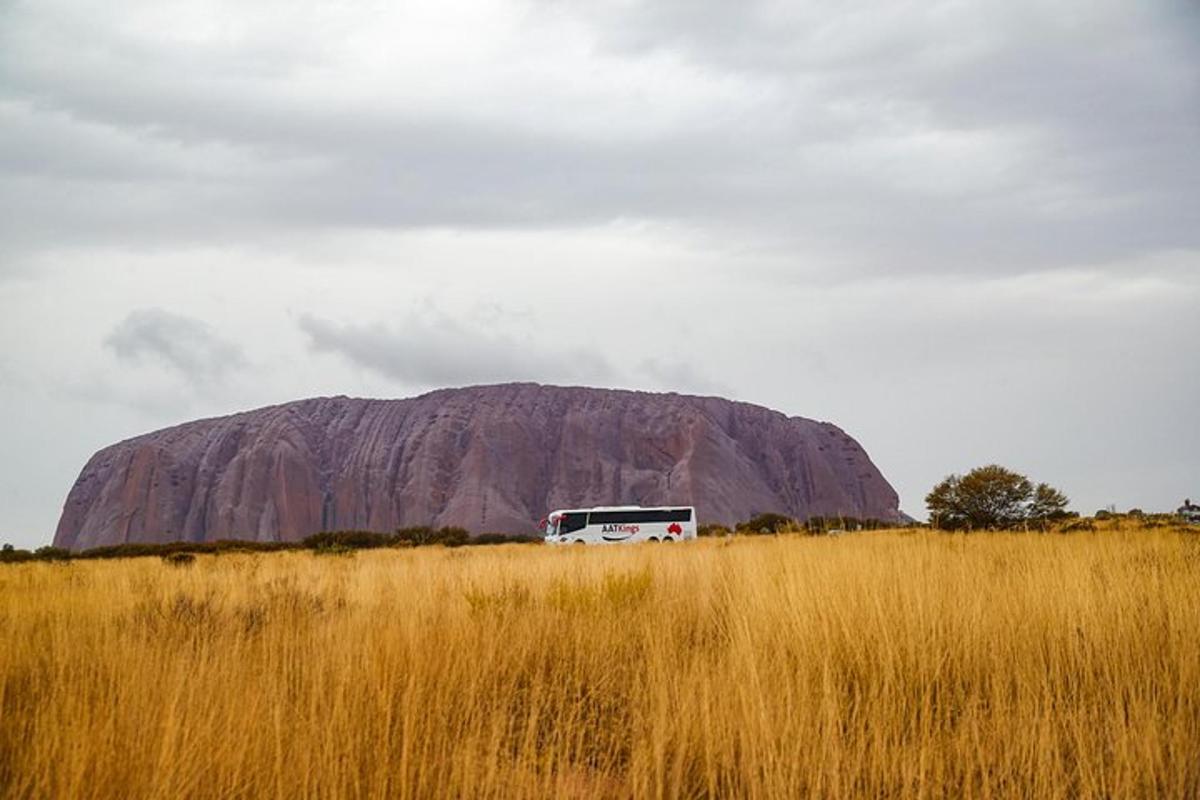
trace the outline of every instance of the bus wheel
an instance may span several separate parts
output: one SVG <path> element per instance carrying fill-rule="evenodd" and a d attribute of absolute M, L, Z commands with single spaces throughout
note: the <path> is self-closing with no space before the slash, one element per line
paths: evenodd
<path fill-rule="evenodd" d="M 666 536 L 661 540 L 665 543 L 672 543 L 676 540 L 672 537 L 670 536 Z"/>
<path fill-rule="evenodd" d="M 573 544 L 580 545 L 584 545 L 587 543 L 583 540 L 581 539 L 578 539 L 574 540 Z"/>
<path fill-rule="evenodd" d="M 652 543 L 656 543 L 660 540 L 656 537 L 649 537 L 648 541 Z"/>

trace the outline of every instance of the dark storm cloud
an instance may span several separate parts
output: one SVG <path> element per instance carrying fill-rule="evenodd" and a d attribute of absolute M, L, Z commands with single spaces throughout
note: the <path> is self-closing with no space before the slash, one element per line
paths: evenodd
<path fill-rule="evenodd" d="M 530 126 L 516 111 L 550 102 L 500 81 L 494 89 L 514 114 L 476 114 L 469 96 L 431 109 L 308 87 L 296 77 L 327 66 L 319 40 L 266 36 L 237 43 L 159 42 L 111 24 L 69 25 L 29 5 L 11 5 L 0 45 L 0 112 L 16 124 L 2 128 L 0 234 L 9 248 L 103 241 L 137 246 L 261 237 L 265 232 L 330 228 L 491 227 L 544 228 L 633 219 L 679 222 L 784 255 L 810 247 L 848 252 L 842 269 L 923 272 L 1022 271 L 1200 245 L 1200 211 L 1190 198 L 1200 178 L 1196 53 L 1191 18 L 1170 4 L 1066 4 L 1047 10 L 1039 4 L 984 3 L 897 10 L 866 4 L 714 4 L 703 14 L 691 4 L 634 4 L 614 13 L 568 6 L 606 51 L 637 63 L 665 54 L 698 81 L 728 79 L 747 98 L 702 116 L 635 135 L 598 135 L 561 125 Z"/>
<path fill-rule="evenodd" d="M 103 343 L 121 359 L 133 362 L 155 362 L 177 371 L 194 383 L 201 383 L 219 378 L 245 365 L 244 355 L 238 346 L 221 338 L 211 327 L 202 321 L 156 308 L 134 310 L 111 330 Z"/>
<path fill-rule="evenodd" d="M 587 350 L 558 352 L 496 332 L 488 333 L 441 315 L 425 319 L 410 317 L 397 327 L 390 328 L 378 323 L 364 325 L 340 324 L 308 314 L 299 317 L 299 327 L 307 337 L 312 351 L 338 354 L 358 366 L 412 386 L 458 386 L 476 383 L 522 380 L 607 382 L 612 376 L 612 368 L 602 356 Z"/>

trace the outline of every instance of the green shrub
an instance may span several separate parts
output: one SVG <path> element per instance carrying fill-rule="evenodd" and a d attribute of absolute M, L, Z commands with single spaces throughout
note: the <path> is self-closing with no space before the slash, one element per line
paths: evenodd
<path fill-rule="evenodd" d="M 394 533 L 394 539 L 398 542 L 406 542 L 416 546 L 425 545 L 434 543 L 437 531 L 429 526 L 412 526 L 399 529 Z"/>
<path fill-rule="evenodd" d="M 454 547 L 469 544 L 471 538 L 469 533 L 466 529 L 459 527 L 443 527 L 439 529 L 434 529 L 428 526 L 414 526 L 398 530 L 393 538 L 393 541 L 402 542 L 409 542 L 414 545 L 423 545 L 440 544 L 445 546 Z"/>
<path fill-rule="evenodd" d="M 44 546 L 36 549 L 32 554 L 35 559 L 46 561 L 67 561 L 71 559 L 71 554 L 69 550 L 52 546 Z"/>
<path fill-rule="evenodd" d="M 437 533 L 437 538 L 436 543 L 449 547 L 455 547 L 465 545 L 469 543 L 471 538 L 469 531 L 460 527 L 442 527 Z"/>
<path fill-rule="evenodd" d="M 16 549 L 13 545 L 5 543 L 0 550 L 0 563 L 20 563 L 31 560 L 35 557 L 30 551 L 23 549 Z"/>
<path fill-rule="evenodd" d="M 775 513 L 761 513 L 744 522 L 740 523 L 736 526 L 736 532 L 743 534 L 776 534 L 789 531 L 797 530 L 798 526 L 795 520 L 787 516 Z"/>
<path fill-rule="evenodd" d="M 533 543 L 542 541 L 541 537 L 516 534 L 508 534 L 496 532 L 490 532 L 481 534 L 470 539 L 466 544 L 473 545 L 489 545 L 509 543 Z"/>
<path fill-rule="evenodd" d="M 358 530 L 332 531 L 322 532 L 309 536 L 302 540 L 303 546 L 310 549 L 326 548 L 338 546 L 350 549 L 370 549 L 386 547 L 392 544 L 396 538 L 392 535 Z"/>

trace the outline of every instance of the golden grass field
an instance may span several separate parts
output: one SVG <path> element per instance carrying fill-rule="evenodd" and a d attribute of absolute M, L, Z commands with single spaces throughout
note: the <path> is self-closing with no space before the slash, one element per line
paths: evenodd
<path fill-rule="evenodd" d="M 1129 529 L 1068 535 L 887 532 L 816 538 L 784 536 L 606 548 L 499 547 L 365 551 L 350 557 L 300 553 L 203 555 L 191 566 L 173 567 L 156 558 L 0 566 L 0 795 L 7 797 L 974 797 L 1200 797 L 1200 533 Z"/>

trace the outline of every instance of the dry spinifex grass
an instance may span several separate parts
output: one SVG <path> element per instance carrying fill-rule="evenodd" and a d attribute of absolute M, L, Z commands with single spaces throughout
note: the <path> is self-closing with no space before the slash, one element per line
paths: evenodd
<path fill-rule="evenodd" d="M 155 559 L 0 567 L 0 794 L 11 797 L 166 797 L 926 796 L 1151 797 L 1200 795 L 1200 536 L 1158 529 L 1073 535 L 882 533 L 826 538 L 784 537 L 652 546 L 554 549 L 526 546 L 362 552 L 353 557 L 318 557 L 305 553 L 207 556 L 174 568 Z"/>

